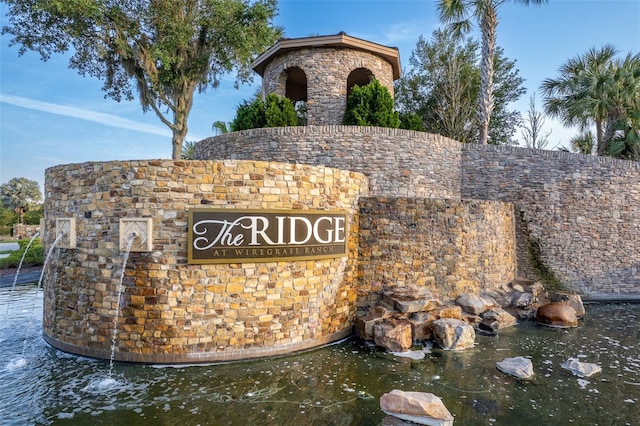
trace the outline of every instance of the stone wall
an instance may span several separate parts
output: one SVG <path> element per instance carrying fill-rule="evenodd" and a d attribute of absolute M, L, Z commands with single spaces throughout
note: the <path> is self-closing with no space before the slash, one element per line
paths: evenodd
<path fill-rule="evenodd" d="M 358 298 L 358 311 L 361 315 L 379 302 L 382 292 L 390 288 L 413 286 L 429 289 L 440 300 L 452 300 L 462 293 L 479 294 L 482 290 L 500 287 L 513 281 L 516 276 L 516 251 L 514 233 L 513 204 L 488 201 L 446 200 L 411 198 L 363 197 L 360 201 L 360 242 Z"/>
<path fill-rule="evenodd" d="M 460 198 L 460 143 L 438 135 L 399 129 L 339 125 L 341 126 L 315 126 L 254 129 L 220 135 L 200 141 L 195 148 L 195 156 L 200 159 L 221 158 L 252 160 L 262 159 L 282 162 L 321 165 L 359 172 L 369 176 L 371 194 L 387 196 L 442 198 Z"/>
<path fill-rule="evenodd" d="M 12 233 L 13 237 L 21 239 L 24 238 L 29 238 L 33 237 L 36 233 L 40 232 L 40 225 L 28 225 L 17 223 L 13 225 L 13 229 Z"/>
<path fill-rule="evenodd" d="M 590 297 L 617 295 L 640 298 L 640 163 L 568 153 L 520 148 L 465 144 L 436 135 L 412 131 L 351 126 L 310 126 L 272 129 L 257 129 L 223 135 L 203 140 L 196 145 L 196 155 L 200 158 L 262 159 L 286 162 L 316 164 L 357 171 L 370 177 L 370 196 L 395 197 L 412 197 L 493 200 L 515 203 L 516 211 L 518 274 L 522 278 L 543 279 L 549 284 L 557 284 Z"/>
<path fill-rule="evenodd" d="M 55 347 L 78 354 L 108 359 L 117 304 L 117 292 L 124 254 L 119 248 L 119 218 L 153 218 L 153 251 L 146 253 L 131 253 L 125 273 L 115 359 L 124 361 L 160 363 L 225 361 L 279 355 L 313 347 L 350 335 L 355 320 L 356 278 L 358 241 L 357 200 L 367 193 L 367 178 L 360 174 L 326 167 L 253 161 L 192 161 L 136 161 L 95 162 L 57 166 L 46 170 L 45 205 L 46 245 L 50 247 L 54 240 L 56 218 L 76 218 L 77 249 L 62 249 L 45 276 L 44 337 Z M 347 210 L 349 224 L 349 257 L 332 259 L 233 264 L 187 265 L 187 212 L 202 205 L 227 208 Z"/>
<path fill-rule="evenodd" d="M 263 78 L 263 92 L 268 93 L 275 93 L 281 96 L 285 95 L 284 79 L 280 78 L 282 73 L 293 67 L 299 68 L 305 73 L 307 81 L 307 124 L 312 125 L 327 125 L 341 123 L 346 109 L 347 91 L 347 80 L 351 72 L 359 68 L 365 68 L 388 89 L 393 97 L 394 91 L 392 66 L 389 62 L 371 53 L 353 49 L 316 47 L 312 49 L 306 48 L 282 54 L 273 59 L 267 66 Z"/>
<path fill-rule="evenodd" d="M 640 163 L 559 152 L 469 144 L 462 146 L 462 196 L 466 198 L 497 200 L 514 203 L 519 224 L 518 228 L 521 245 L 518 260 L 519 275 L 538 276 L 591 297 L 612 296 L 640 296 Z"/>

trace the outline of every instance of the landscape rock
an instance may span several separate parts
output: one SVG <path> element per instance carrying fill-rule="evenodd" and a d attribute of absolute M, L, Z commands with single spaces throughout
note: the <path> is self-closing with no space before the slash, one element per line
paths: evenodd
<path fill-rule="evenodd" d="M 549 294 L 549 300 L 552 302 L 558 302 L 566 304 L 572 307 L 575 311 L 577 318 L 583 318 L 586 313 L 581 297 L 578 293 L 568 292 L 553 292 Z"/>
<path fill-rule="evenodd" d="M 373 340 L 374 336 L 374 326 L 382 322 L 386 318 L 390 316 L 390 311 L 385 308 L 381 306 L 377 306 L 370 309 L 364 317 L 360 317 L 356 319 L 356 326 L 358 334 L 362 339 L 367 340 Z"/>
<path fill-rule="evenodd" d="M 521 308 L 526 308 L 530 306 L 534 303 L 534 298 L 532 293 L 516 291 L 514 291 L 511 296 L 511 299 L 508 306 L 512 307 Z"/>
<path fill-rule="evenodd" d="M 498 326 L 498 329 L 502 329 L 513 326 L 517 324 L 517 319 L 507 311 L 500 307 L 495 307 L 485 312 L 480 315 L 483 321 L 481 322 L 488 322 L 490 323 L 497 322 Z"/>
<path fill-rule="evenodd" d="M 496 367 L 501 371 L 506 374 L 508 374 L 518 378 L 527 379 L 533 376 L 533 368 L 531 360 L 527 358 L 521 357 L 515 357 L 513 358 L 506 358 L 502 361 L 496 363 Z"/>
<path fill-rule="evenodd" d="M 396 352 L 392 352 L 393 355 L 399 357 L 404 358 L 408 358 L 414 360 L 420 360 L 425 358 L 426 354 L 426 352 L 422 350 L 414 350 L 416 351 Z"/>
<path fill-rule="evenodd" d="M 374 325 L 374 340 L 375 344 L 384 348 L 392 352 L 402 352 L 406 351 L 412 346 L 413 340 L 412 341 L 411 325 L 407 320 L 385 319 L 382 323 Z"/>
<path fill-rule="evenodd" d="M 586 363 L 580 362 L 574 358 L 569 358 L 568 360 L 561 364 L 561 367 L 570 371 L 575 375 L 579 377 L 586 378 L 590 377 L 602 371 L 602 368 L 598 365 L 594 363 Z"/>
<path fill-rule="evenodd" d="M 481 296 L 466 294 L 461 294 L 456 300 L 456 304 L 460 306 L 465 312 L 476 315 L 480 314 L 491 308 L 496 306 L 497 302 L 493 299 L 487 296 Z"/>
<path fill-rule="evenodd" d="M 434 340 L 441 347 L 446 350 L 463 350 L 469 348 L 474 347 L 475 343 L 475 331 L 473 327 L 461 320 L 448 318 L 435 320 L 432 324 Z"/>
<path fill-rule="evenodd" d="M 394 308 L 403 313 L 409 313 L 425 311 L 430 311 L 436 309 L 440 306 L 440 303 L 428 290 L 410 287 L 405 288 L 395 288 L 392 290 L 384 293 L 384 298 L 388 303 L 393 304 Z"/>
<path fill-rule="evenodd" d="M 436 310 L 434 313 L 439 319 L 448 318 L 462 320 L 462 307 L 455 305 L 445 305 Z"/>
<path fill-rule="evenodd" d="M 419 312 L 410 314 L 408 320 L 411 325 L 412 330 L 412 334 L 413 340 L 423 340 L 432 338 L 432 324 L 434 320 L 439 319 L 431 312 Z"/>
<path fill-rule="evenodd" d="M 399 390 L 392 390 L 391 392 L 383 394 L 380 400 L 380 404 L 382 411 L 389 415 L 418 424 L 440 426 L 452 426 L 454 418 L 442 402 L 440 398 L 430 393 L 418 392 L 406 392 Z"/>
<path fill-rule="evenodd" d="M 553 327 L 577 327 L 578 322 L 575 310 L 570 306 L 562 302 L 553 302 L 546 304 L 539 307 L 536 313 L 536 320 L 541 324 Z"/>
<path fill-rule="evenodd" d="M 542 283 L 538 281 L 537 281 L 532 284 L 531 284 L 524 286 L 524 290 L 529 293 L 530 293 L 536 298 L 544 293 L 545 289 Z"/>

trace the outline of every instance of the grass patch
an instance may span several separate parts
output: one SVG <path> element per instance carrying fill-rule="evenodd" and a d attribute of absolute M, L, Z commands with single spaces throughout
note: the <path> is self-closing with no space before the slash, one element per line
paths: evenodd
<path fill-rule="evenodd" d="M 44 247 L 39 238 L 35 238 L 31 244 L 28 251 L 24 257 L 22 266 L 39 266 L 44 264 Z M 29 240 L 24 239 L 17 241 L 20 247 L 17 251 L 11 251 L 9 256 L 4 258 L 0 258 L 0 269 L 13 268 L 13 267 L 17 268 L 29 244 Z"/>

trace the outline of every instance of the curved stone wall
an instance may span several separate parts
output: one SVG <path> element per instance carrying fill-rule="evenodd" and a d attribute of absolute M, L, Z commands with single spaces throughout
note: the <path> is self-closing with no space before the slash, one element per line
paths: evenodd
<path fill-rule="evenodd" d="M 354 49 L 316 47 L 312 49 L 306 48 L 280 54 L 267 65 L 263 77 L 263 89 L 265 93 L 275 93 L 281 96 L 285 96 L 285 91 L 280 74 L 286 70 L 295 67 L 299 68 L 305 73 L 307 84 L 307 123 L 311 125 L 324 125 L 341 123 L 346 109 L 347 91 L 347 80 L 351 72 L 357 69 L 362 68 L 368 69 L 379 82 L 388 89 L 392 97 L 394 93 L 393 72 L 391 64 L 382 58 L 371 53 Z"/>
<path fill-rule="evenodd" d="M 152 218 L 153 251 L 131 254 L 125 270 L 115 360 L 151 363 L 182 363 L 236 360 L 284 354 L 321 345 L 350 335 L 355 319 L 356 280 L 358 240 L 357 205 L 359 197 L 367 194 L 368 180 L 362 174 L 323 167 L 258 161 L 216 160 L 196 161 L 145 160 L 83 163 L 57 166 L 46 170 L 45 241 L 50 248 L 55 238 L 56 218 L 75 218 L 77 248 L 61 249 L 45 275 L 44 338 L 55 347 L 77 354 L 108 359 L 117 307 L 117 292 L 124 254 L 119 248 L 119 218 Z M 202 205 L 227 208 L 347 210 L 349 223 L 348 258 L 233 264 L 187 265 L 187 212 Z"/>
<path fill-rule="evenodd" d="M 340 125 L 336 126 L 314 126 L 254 129 L 220 135 L 200 141 L 195 148 L 196 159 L 225 158 L 251 160 L 263 160 L 328 166 L 363 173 L 369 177 L 371 194 L 387 196 L 441 198 L 460 198 L 461 166 L 461 144 L 448 138 L 427 133 L 396 129 Z"/>
<path fill-rule="evenodd" d="M 196 155 L 200 158 L 218 158 L 257 159 L 322 165 L 361 172 L 370 178 L 370 196 L 397 197 L 413 197 L 493 200 L 515 203 L 516 209 L 518 276 L 545 280 L 593 297 L 640 297 L 640 163 L 552 151 L 460 143 L 437 135 L 403 130 L 347 126 L 310 126 L 300 127 L 247 130 L 206 139 L 196 144 Z"/>

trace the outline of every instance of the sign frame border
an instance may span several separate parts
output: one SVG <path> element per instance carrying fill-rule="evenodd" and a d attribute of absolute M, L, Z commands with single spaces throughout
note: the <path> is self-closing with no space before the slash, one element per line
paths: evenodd
<path fill-rule="evenodd" d="M 311 209 L 275 209 L 233 208 L 211 207 L 193 207 L 188 210 L 187 235 L 187 265 L 229 264 L 258 263 L 301 261 L 317 260 L 348 257 L 349 256 L 348 245 L 350 232 L 349 219 L 349 212 L 344 209 L 331 210 Z M 302 215 L 307 214 L 319 215 L 324 214 L 342 214 L 345 218 L 345 232 L 344 253 L 336 254 L 324 254 L 304 256 L 289 256 L 265 258 L 245 258 L 223 259 L 193 259 L 193 234 L 192 230 L 193 222 L 193 215 L 195 211 L 200 212 L 218 212 L 265 213 L 275 214 L 280 213 L 293 213 L 298 212 Z M 267 246 L 271 248 L 274 246 Z"/>

